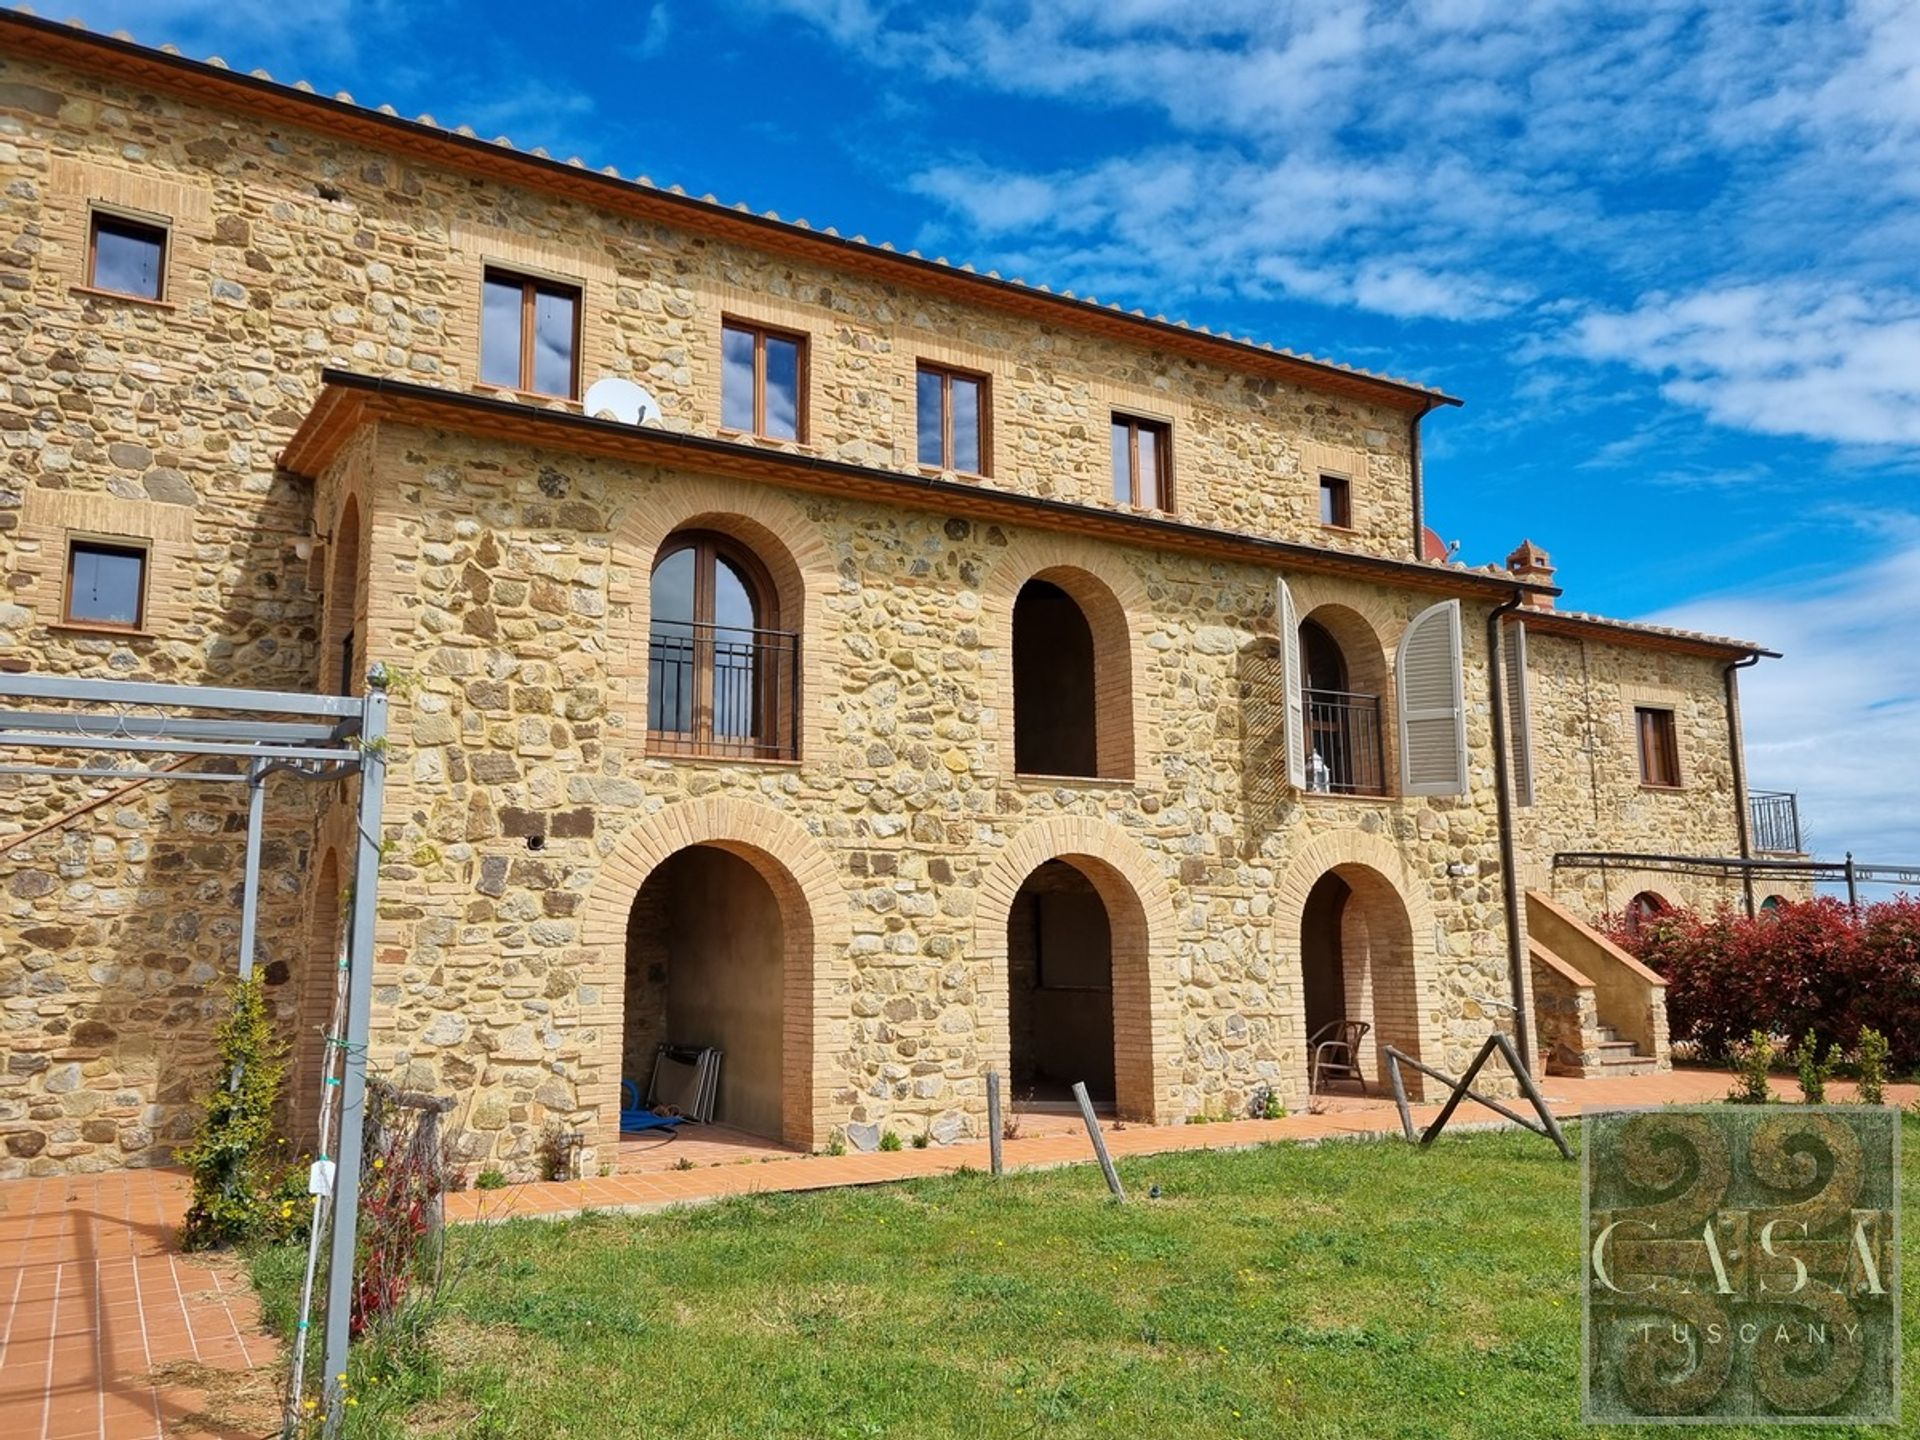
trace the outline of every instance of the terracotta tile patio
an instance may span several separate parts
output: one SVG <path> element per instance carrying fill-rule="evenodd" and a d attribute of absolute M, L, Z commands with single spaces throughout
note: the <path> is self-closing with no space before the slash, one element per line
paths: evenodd
<path fill-rule="evenodd" d="M 259 1329 L 258 1309 L 243 1273 L 232 1261 L 180 1255 L 174 1242 L 188 1194 L 184 1174 L 166 1169 L 0 1183 L 0 1436 L 7 1440 L 269 1434 L 269 1427 L 223 1428 L 207 1418 L 206 1387 L 211 1380 L 276 1364 L 279 1344 Z M 835 1157 L 803 1155 L 717 1126 L 663 1144 L 650 1140 L 624 1143 L 614 1175 L 449 1196 L 449 1217 L 457 1221 L 564 1215 L 586 1209 L 641 1211 L 739 1194 L 879 1183 L 989 1166 L 986 1143 Z M 1319 1113 L 1183 1127 L 1103 1126 L 1115 1157 L 1395 1133 L 1398 1119 L 1386 1100 L 1342 1097 L 1328 1101 Z M 1723 1099 L 1729 1082 L 1720 1071 L 1685 1071 L 1594 1082 L 1550 1079 L 1543 1088 L 1556 1114 L 1568 1119 L 1589 1108 Z M 1006 1165 L 1019 1170 L 1091 1162 L 1091 1150 L 1076 1118 L 1055 1114 L 1023 1115 L 1020 1138 L 1005 1143 Z M 1920 1096 L 1920 1086 L 1889 1086 L 1889 1098 L 1906 1105 Z M 1489 1114 L 1468 1105 L 1459 1122 L 1482 1123 Z M 1416 1124 L 1437 1113 L 1437 1106 L 1418 1106 Z"/>

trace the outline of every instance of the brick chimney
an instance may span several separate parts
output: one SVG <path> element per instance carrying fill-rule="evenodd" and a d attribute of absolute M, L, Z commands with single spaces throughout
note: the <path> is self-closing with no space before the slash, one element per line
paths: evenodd
<path fill-rule="evenodd" d="M 1553 584 L 1555 571 L 1548 553 L 1529 540 L 1524 540 L 1506 559 L 1506 567 L 1513 576 L 1524 581 L 1549 585 Z M 1554 596 L 1529 593 L 1524 603 L 1529 608 L 1549 610 L 1554 609 Z"/>

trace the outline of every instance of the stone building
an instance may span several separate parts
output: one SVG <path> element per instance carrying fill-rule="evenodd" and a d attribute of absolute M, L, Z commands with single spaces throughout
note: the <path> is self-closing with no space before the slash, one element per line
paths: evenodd
<path fill-rule="evenodd" d="M 393 674 L 393 740 L 376 961 L 375 1066 L 460 1096 L 472 1156 L 524 1167 L 544 1126 L 581 1130 L 610 1159 L 623 1075 L 644 1080 L 660 1041 L 721 1047 L 720 1119 L 799 1146 L 980 1134 L 989 1067 L 1035 1104 L 1079 1078 L 1124 1117 L 1161 1124 L 1308 1099 L 1311 1036 L 1342 1019 L 1368 1023 L 1361 1068 L 1377 1082 L 1385 1044 L 1456 1070 L 1493 1028 L 1526 1030 L 1536 1067 L 1563 1073 L 1666 1063 L 1660 985 L 1586 926 L 1628 904 L 1734 902 L 1739 888 L 1555 865 L 1562 851 L 1748 852 L 1733 671 L 1757 646 L 1565 612 L 1537 546 L 1483 570 L 1437 558 L 1422 520 L 1420 419 L 1449 398 L 1427 388 L 839 236 L 69 27 L 0 16 L 1 653 L 13 669 L 302 690 L 354 687 L 375 661 Z M 177 787 L 10 780 L 0 792 L 0 1175 L 158 1162 L 190 1131 L 221 976 L 233 971 L 240 820 L 227 798 Z M 259 956 L 295 1047 L 293 1122 L 310 1115 L 348 868 L 350 806 L 275 789 Z M 584 407 L 601 376 L 644 386 L 640 423 Z"/>

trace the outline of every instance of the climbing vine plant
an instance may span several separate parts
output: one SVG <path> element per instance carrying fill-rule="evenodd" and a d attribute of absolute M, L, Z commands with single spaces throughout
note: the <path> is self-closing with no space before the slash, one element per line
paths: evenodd
<path fill-rule="evenodd" d="M 300 1174 L 274 1130 L 273 1117 L 284 1077 L 286 1048 L 275 1029 L 259 976 L 233 982 L 226 1012 L 215 1033 L 220 1062 L 209 1087 L 197 1136 L 181 1158 L 192 1174 L 192 1194 L 182 1235 L 184 1249 L 216 1248 L 252 1240 L 279 1240 L 293 1233 L 305 1218 Z"/>

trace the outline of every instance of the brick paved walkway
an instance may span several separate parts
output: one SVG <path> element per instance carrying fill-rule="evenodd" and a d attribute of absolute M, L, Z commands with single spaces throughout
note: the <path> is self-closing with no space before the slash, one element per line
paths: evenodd
<path fill-rule="evenodd" d="M 259 1330 L 258 1309 L 244 1275 L 232 1261 L 179 1255 L 175 1240 L 186 1202 L 186 1179 L 180 1172 L 147 1170 L 95 1176 L 0 1182 L 0 1440 L 268 1434 L 269 1429 L 224 1429 L 205 1418 L 208 1384 L 278 1362 L 278 1342 Z M 585 1209 L 646 1210 L 749 1192 L 794 1191 L 900 1180 L 988 1166 L 986 1143 L 839 1157 L 809 1156 L 719 1136 L 683 1146 L 635 1147 L 620 1156 L 625 1172 L 566 1184 L 534 1184 L 449 1197 L 450 1219 L 561 1215 Z M 1324 1113 L 1183 1127 L 1106 1126 L 1108 1143 L 1117 1156 L 1394 1133 L 1399 1123 L 1390 1102 L 1338 1099 Z M 1723 1099 L 1729 1080 L 1720 1072 L 1684 1071 L 1595 1082 L 1551 1079 L 1543 1088 L 1557 1115 L 1568 1119 L 1589 1108 Z M 1024 1136 L 1004 1146 L 1010 1169 L 1091 1162 L 1090 1148 L 1076 1121 L 1049 1114 L 1024 1118 Z M 1905 1105 L 1920 1097 L 1920 1086 L 1895 1086 L 1888 1097 Z M 1459 1114 L 1468 1124 L 1492 1117 L 1470 1105 Z M 699 1159 L 690 1171 L 668 1168 L 680 1154 Z M 1417 1122 L 1437 1112 L 1416 1106 Z"/>
<path fill-rule="evenodd" d="M 230 1260 L 204 1261 L 178 1253 L 176 1238 L 187 1200 L 187 1179 L 179 1172 L 150 1170 L 0 1183 L 0 1434 L 9 1440 L 170 1435 L 203 1410 L 206 1372 L 243 1370 L 277 1361 L 278 1344 L 259 1330 L 258 1308 L 245 1276 Z M 199 1433 L 222 1433 L 208 1424 Z"/>

